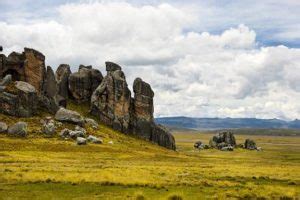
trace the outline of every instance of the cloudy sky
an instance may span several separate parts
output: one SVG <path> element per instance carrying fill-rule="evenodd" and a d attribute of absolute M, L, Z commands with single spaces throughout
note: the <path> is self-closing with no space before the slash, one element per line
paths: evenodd
<path fill-rule="evenodd" d="M 300 1 L 296 0 L 221 0 L 192 0 L 178 1 L 140 0 L 124 1 L 46 0 L 0 0 L 0 43 L 4 48 L 4 53 L 7 54 L 12 51 L 21 51 L 24 46 L 35 48 L 46 55 L 46 64 L 55 68 L 61 63 L 68 63 L 76 70 L 79 64 L 90 64 L 104 73 L 104 62 L 108 60 L 120 63 L 127 76 L 127 81 L 131 88 L 135 77 L 140 77 L 151 84 L 155 93 L 155 116 L 232 117 L 247 117 L 293 119 L 300 118 Z"/>

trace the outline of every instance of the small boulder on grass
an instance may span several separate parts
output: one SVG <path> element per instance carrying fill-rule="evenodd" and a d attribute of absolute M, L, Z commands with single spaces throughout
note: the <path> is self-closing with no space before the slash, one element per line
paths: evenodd
<path fill-rule="evenodd" d="M 70 134 L 71 130 L 70 130 L 66 128 L 64 129 L 60 132 L 60 137 L 64 139 L 70 138 Z"/>
<path fill-rule="evenodd" d="M 42 132 L 47 135 L 51 135 L 55 134 L 56 130 L 55 122 L 54 121 L 51 117 L 47 117 L 43 122 Z"/>
<path fill-rule="evenodd" d="M 85 138 L 81 137 L 77 137 L 76 141 L 77 145 L 86 145 L 87 144 L 87 140 Z"/>
<path fill-rule="evenodd" d="M 81 131 L 83 135 L 86 135 L 87 132 L 86 129 L 83 128 L 77 125 L 75 127 L 75 131 Z"/>
<path fill-rule="evenodd" d="M 8 128 L 8 134 L 14 136 L 22 137 L 26 137 L 27 133 L 27 123 L 23 122 L 17 122 L 17 123 L 13 125 Z"/>
<path fill-rule="evenodd" d="M 194 148 L 200 149 L 204 149 L 204 144 L 200 141 L 198 141 L 194 143 Z"/>
<path fill-rule="evenodd" d="M 104 143 L 103 142 L 103 140 L 94 136 L 90 135 L 87 137 L 87 141 L 91 143 L 100 144 Z"/>
<path fill-rule="evenodd" d="M 85 125 L 84 124 L 84 119 L 78 112 L 66 109 L 62 107 L 56 112 L 55 117 L 55 119 L 58 121 L 63 122 L 67 122 L 80 125 L 81 126 Z"/>
<path fill-rule="evenodd" d="M 71 131 L 69 132 L 70 138 L 75 139 L 79 137 L 80 137 L 84 138 L 85 136 L 85 135 L 82 131 L 78 131 L 74 130 L 76 131 Z"/>
<path fill-rule="evenodd" d="M 2 122 L 0 122 L 0 133 L 5 133 L 7 131 L 8 127 L 6 123 Z"/>
<path fill-rule="evenodd" d="M 89 118 L 85 118 L 85 123 L 89 126 L 91 126 L 94 130 L 95 128 L 95 130 L 99 128 L 99 126 L 97 122 L 93 119 Z"/>

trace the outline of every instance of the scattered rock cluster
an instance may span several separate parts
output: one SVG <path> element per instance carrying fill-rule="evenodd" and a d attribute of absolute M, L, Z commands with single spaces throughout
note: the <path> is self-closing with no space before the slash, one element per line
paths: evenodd
<path fill-rule="evenodd" d="M 213 137 L 209 142 L 210 147 L 215 148 L 226 151 L 227 150 L 231 151 L 236 145 L 236 141 L 233 133 L 228 131 L 223 131 L 225 132 L 221 132 L 214 136 Z"/>
<path fill-rule="evenodd" d="M 236 148 L 244 148 L 250 150 L 256 150 L 260 151 L 262 149 L 261 148 L 256 146 L 256 144 L 253 140 L 249 139 L 246 139 L 244 144 L 241 144 L 237 145 L 236 142 L 235 137 L 233 133 L 229 131 L 223 131 L 218 133 L 210 139 L 209 144 L 210 145 L 205 145 L 203 142 L 199 141 L 195 142 L 193 147 L 200 150 L 212 148 L 221 150 L 222 151 L 233 151 L 235 147 Z"/>
<path fill-rule="evenodd" d="M 74 139 L 78 145 L 85 145 L 88 143 L 86 142 L 97 144 L 102 144 L 103 142 L 103 140 L 95 136 L 91 135 L 88 135 L 87 137 L 87 131 L 83 128 L 77 125 L 74 130 L 64 129 L 61 131 L 60 136 L 61 138 L 66 139 Z"/>
<path fill-rule="evenodd" d="M 89 102 L 91 107 L 91 113 L 96 116 L 105 124 L 112 127 L 114 129 L 127 134 L 134 134 L 144 139 L 151 141 L 167 148 L 175 150 L 175 142 L 174 138 L 166 128 L 160 125 L 155 124 L 153 118 L 153 101 L 154 93 L 150 85 L 139 78 L 135 79 L 133 86 L 134 97 L 131 96 L 131 92 L 128 87 L 124 73 L 119 65 L 111 62 L 105 62 L 107 74 L 104 78 L 100 71 L 89 66 L 80 65 L 77 72 L 72 73 L 69 65 L 65 64 L 59 65 L 55 73 L 50 66 L 45 67 L 45 56 L 41 53 L 33 49 L 25 48 L 23 53 L 13 52 L 6 57 L 4 54 L 0 54 L 0 77 L 2 80 L 0 83 L 0 112 L 10 115 L 20 117 L 30 117 L 35 115 L 39 109 L 45 109 L 49 112 L 55 114 L 55 119 L 62 122 L 69 122 L 77 124 L 81 126 L 86 123 L 92 123 L 91 121 L 82 117 L 77 113 L 73 111 L 65 109 L 68 99 L 73 99 L 78 103 Z M 43 132 L 50 134 L 55 131 L 54 124 L 51 120 L 43 123 Z M 97 128 L 96 123 L 92 127 Z"/>

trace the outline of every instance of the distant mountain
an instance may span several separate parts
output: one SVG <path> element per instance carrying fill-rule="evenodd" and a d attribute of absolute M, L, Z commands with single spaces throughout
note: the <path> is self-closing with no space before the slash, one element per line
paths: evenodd
<path fill-rule="evenodd" d="M 155 121 L 160 124 L 162 124 L 171 127 L 190 129 L 205 130 L 221 129 L 238 128 L 252 128 L 275 129 L 300 129 L 300 120 L 288 121 L 281 120 L 277 119 L 268 119 L 246 118 L 199 118 L 183 117 L 168 117 L 156 118 Z"/>

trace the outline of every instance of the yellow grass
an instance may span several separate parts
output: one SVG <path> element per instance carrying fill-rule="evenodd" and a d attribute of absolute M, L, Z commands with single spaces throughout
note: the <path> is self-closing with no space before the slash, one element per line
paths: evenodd
<path fill-rule="evenodd" d="M 29 123 L 29 135 L 26 139 L 9 137 L 5 135 L 0 135 L 0 199 L 29 197 L 38 199 L 79 198 L 91 199 L 95 198 L 106 199 L 135 199 L 136 197 L 150 199 L 167 199 L 172 196 L 178 195 L 184 199 L 206 199 L 215 198 L 219 199 L 242 198 L 277 198 L 294 199 L 299 198 L 300 180 L 300 137 L 281 137 L 236 135 L 239 144 L 249 137 L 255 140 L 264 149 L 260 152 L 238 149 L 232 152 L 223 152 L 216 150 L 206 150 L 200 151 L 193 149 L 193 143 L 198 140 L 207 142 L 212 135 L 190 132 L 180 132 L 174 133 L 177 143 L 178 151 L 174 152 L 142 140 L 119 133 L 103 125 L 97 131 L 87 128 L 89 133 L 104 138 L 104 144 L 89 144 L 85 146 L 77 146 L 74 141 L 70 140 L 65 141 L 56 136 L 52 138 L 45 138 L 40 132 L 40 118 L 21 119 Z M 0 121 L 6 121 L 10 124 L 20 119 L 0 115 Z M 113 145 L 107 143 L 113 141 Z M 72 128 L 68 123 L 67 127 Z"/>

